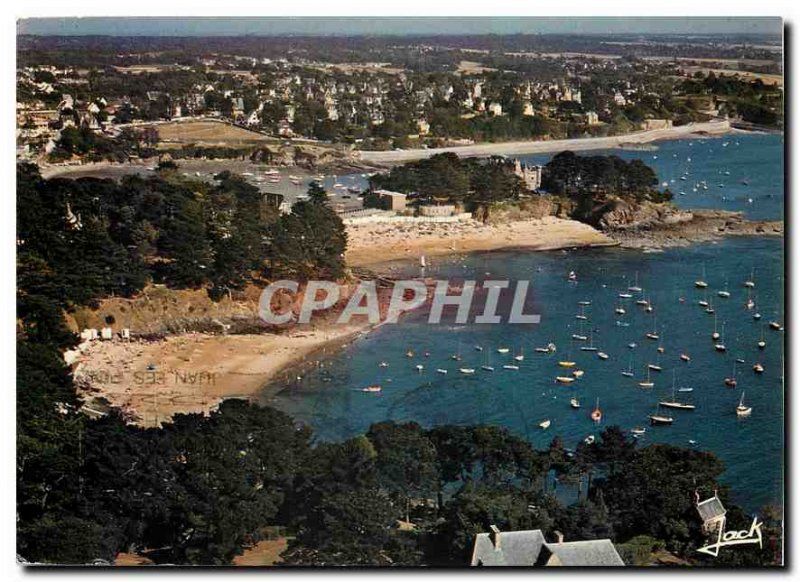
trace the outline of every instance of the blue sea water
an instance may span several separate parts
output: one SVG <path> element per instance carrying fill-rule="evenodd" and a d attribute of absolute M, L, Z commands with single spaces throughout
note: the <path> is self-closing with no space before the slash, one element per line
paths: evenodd
<path fill-rule="evenodd" d="M 415 313 L 395 325 L 387 325 L 357 340 L 296 380 L 279 379 L 265 391 L 264 401 L 311 425 L 319 439 L 339 440 L 365 431 L 371 423 L 384 420 L 415 421 L 423 425 L 487 423 L 504 426 L 541 449 L 558 435 L 570 446 L 610 425 L 648 427 L 639 445 L 661 442 L 712 451 L 726 463 L 724 481 L 732 487 L 736 500 L 751 511 L 768 502 L 783 502 L 784 399 L 783 394 L 783 333 L 769 329 L 768 321 L 783 321 L 784 241 L 776 238 L 732 238 L 654 253 L 612 248 L 528 253 L 502 252 L 432 258 L 425 274 L 433 278 L 531 280 L 530 301 L 542 319 L 539 325 L 455 325 L 451 316 L 439 325 L 428 325 L 426 312 Z M 708 180 L 709 190 L 677 197 L 681 205 L 741 210 L 755 218 L 783 218 L 783 156 L 780 135 L 737 135 L 724 138 L 661 143 L 657 151 L 613 151 L 625 158 L 641 157 L 657 170 L 660 181 L 693 184 L 678 180 L 690 163 L 690 181 Z M 647 419 L 658 403 L 672 395 L 673 370 L 677 387 L 692 387 L 694 392 L 677 394 L 678 399 L 695 403 L 695 411 L 672 410 L 673 426 L 651 428 Z M 580 329 L 578 301 L 591 301 L 583 331 L 610 359 L 601 361 L 594 352 L 582 352 L 570 336 Z M 715 319 L 696 303 L 707 295 L 693 286 L 705 269 L 709 298 L 716 310 L 717 324 L 728 350 L 717 352 L 711 339 Z M 556 363 L 567 356 L 586 374 L 570 385 L 555 384 L 555 377 L 566 371 Z M 631 300 L 617 297 L 636 281 L 655 309 L 651 315 Z M 664 371 L 650 373 L 655 387 L 643 390 L 637 383 L 646 375 L 646 363 L 659 363 Z M 755 270 L 754 311 L 745 309 L 748 291 L 742 284 Z M 734 412 L 742 392 L 753 411 L 749 418 L 739 419 Z M 724 379 L 732 375 L 736 357 L 746 361 L 736 369 L 737 388 L 725 387 Z M 604 420 L 596 426 L 588 416 L 598 399 Z M 533 349 L 554 342 L 556 354 L 539 354 Z M 360 389 L 375 382 L 384 387 L 380 393 L 363 393 Z M 663 338 L 660 342 L 644 338 L 655 327 Z M 458 367 L 476 368 L 474 376 L 460 375 Z M 751 368 L 759 360 L 766 372 L 756 375 Z M 582 408 L 574 411 L 568 403 L 576 395 Z M 635 378 L 620 375 L 632 362 Z M 578 283 L 567 282 L 568 271 L 576 271 Z M 716 295 L 725 287 L 732 293 L 727 300 Z M 756 346 L 763 332 L 767 345 L 763 351 Z M 553 424 L 545 431 L 538 426 L 545 418 Z M 524 361 L 513 362 L 514 353 L 524 352 Z M 688 364 L 678 358 L 683 351 L 692 357 Z M 628 311 L 623 315 L 614 314 L 619 303 Z M 503 364 L 517 364 L 520 370 L 505 370 Z M 405 265 L 410 274 L 418 275 L 418 267 Z M 495 372 L 480 370 L 488 360 Z M 529 161 L 544 162 L 548 157 L 534 156 Z M 498 347 L 509 347 L 509 354 L 497 353 Z M 449 359 L 460 350 L 462 362 Z M 762 313 L 761 322 L 752 318 L 755 311 Z M 437 367 L 449 370 L 447 376 L 436 372 Z"/>

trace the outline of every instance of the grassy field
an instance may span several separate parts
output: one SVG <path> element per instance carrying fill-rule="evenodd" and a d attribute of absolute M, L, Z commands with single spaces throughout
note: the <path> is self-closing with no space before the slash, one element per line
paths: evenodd
<path fill-rule="evenodd" d="M 181 144 L 187 144 L 191 143 L 198 144 L 233 145 L 249 145 L 262 142 L 275 143 L 275 139 L 238 127 L 217 121 L 209 120 L 198 120 L 194 121 L 174 122 L 156 125 L 160 141 Z"/>

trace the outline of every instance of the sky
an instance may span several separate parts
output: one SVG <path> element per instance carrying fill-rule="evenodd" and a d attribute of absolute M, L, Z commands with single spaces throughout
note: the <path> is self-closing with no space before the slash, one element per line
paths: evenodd
<path fill-rule="evenodd" d="M 141 17 L 90 17 L 84 18 L 33 18 L 17 20 L 18 34 L 55 35 L 168 36 L 311 35 L 376 35 L 501 34 L 534 33 L 595 34 L 766 34 L 781 35 L 783 22 L 777 17 L 506 17 L 233 17 L 188 17 L 184 18 L 164 17 L 145 18 Z"/>

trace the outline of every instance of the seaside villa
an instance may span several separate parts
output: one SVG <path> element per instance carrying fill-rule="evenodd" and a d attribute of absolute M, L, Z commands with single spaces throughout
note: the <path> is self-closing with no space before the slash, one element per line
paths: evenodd
<path fill-rule="evenodd" d="M 626 566 L 609 539 L 564 542 L 562 533 L 556 532 L 559 541 L 552 543 L 547 542 L 541 530 L 530 530 L 502 532 L 492 524 L 490 532 L 475 535 L 471 566 L 553 567 L 557 566 L 578 567 L 586 566 L 595 567 L 616 567 Z"/>

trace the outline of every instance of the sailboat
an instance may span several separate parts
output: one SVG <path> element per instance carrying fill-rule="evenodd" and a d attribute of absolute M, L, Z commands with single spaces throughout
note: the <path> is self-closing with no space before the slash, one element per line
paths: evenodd
<path fill-rule="evenodd" d="M 680 355 L 680 359 L 685 362 L 689 362 L 691 359 L 691 358 L 687 352 L 682 352 Z"/>
<path fill-rule="evenodd" d="M 600 351 L 597 353 L 598 358 L 602 360 L 606 360 L 609 359 L 609 355 L 607 353 Z"/>
<path fill-rule="evenodd" d="M 436 371 L 437 373 L 445 375 L 449 372 L 448 371 L 447 369 L 439 368 Z"/>
<path fill-rule="evenodd" d="M 703 265 L 703 274 L 701 278 L 701 279 L 695 281 L 695 287 L 700 288 L 707 288 L 709 284 L 705 281 L 706 277 L 706 274 L 705 265 Z"/>
<path fill-rule="evenodd" d="M 782 325 L 777 321 L 770 321 L 769 324 L 770 328 L 776 331 L 782 331 L 783 329 Z"/>
<path fill-rule="evenodd" d="M 588 318 L 585 314 L 585 310 L 584 306 L 581 306 L 580 309 L 581 313 L 580 314 L 576 314 L 575 319 L 579 320 L 584 321 L 588 320 Z"/>
<path fill-rule="evenodd" d="M 617 304 L 615 308 L 615 313 L 618 315 L 623 315 L 627 312 L 626 311 L 622 306 L 621 304 Z"/>
<path fill-rule="evenodd" d="M 459 371 L 463 374 L 468 375 L 472 375 L 476 372 L 474 368 L 468 368 L 464 367 L 466 368 L 459 368 Z"/>
<path fill-rule="evenodd" d="M 730 298 L 731 294 L 728 290 L 728 281 L 726 280 L 723 290 L 718 291 L 717 295 L 722 298 Z"/>
<path fill-rule="evenodd" d="M 551 423 L 552 422 L 548 419 L 539 423 L 539 427 L 542 429 L 546 429 L 550 427 Z"/>
<path fill-rule="evenodd" d="M 656 323 L 656 319 L 654 315 L 653 322 L 653 331 L 645 334 L 645 337 L 652 340 L 660 340 L 659 336 L 657 332 Z"/>
<path fill-rule="evenodd" d="M 510 349 L 506 347 L 499 347 L 501 348 L 497 348 L 497 353 L 504 354 L 505 354 L 509 353 Z"/>
<path fill-rule="evenodd" d="M 736 387 L 737 383 L 736 376 L 736 361 L 734 361 L 733 367 L 733 371 L 731 377 L 729 377 L 725 378 L 724 382 L 726 386 L 731 387 Z"/>
<path fill-rule="evenodd" d="M 754 372 L 759 374 L 763 373 L 765 369 L 763 365 L 759 362 L 757 362 L 753 367 Z"/>
<path fill-rule="evenodd" d="M 648 363 L 647 367 L 648 367 L 649 370 L 660 372 L 664 369 L 662 367 L 660 364 L 660 358 L 661 357 L 657 356 L 657 362 L 656 364 Z"/>
<path fill-rule="evenodd" d="M 503 364 L 503 369 L 510 370 L 519 370 L 519 366 L 518 366 L 514 364 L 505 364 L 504 366 Z"/>
<path fill-rule="evenodd" d="M 462 357 L 461 356 L 461 341 L 459 340 L 458 344 L 458 348 L 456 354 L 451 355 L 451 359 L 455 361 L 461 361 Z"/>
<path fill-rule="evenodd" d="M 719 339 L 715 345 L 715 350 L 719 351 L 720 352 L 724 352 L 726 351 L 726 347 L 724 343 L 724 338 L 725 322 L 723 322 L 722 327 L 722 331 L 720 335 Z"/>
<path fill-rule="evenodd" d="M 518 354 L 514 356 L 514 360 L 519 362 L 524 360 L 524 348 L 521 347 L 520 350 L 519 354 Z"/>
<path fill-rule="evenodd" d="M 652 388 L 654 385 L 650 378 L 650 369 L 646 367 L 646 372 L 647 376 L 645 381 L 641 381 L 639 382 L 639 386 L 643 388 Z"/>
<path fill-rule="evenodd" d="M 719 339 L 720 335 L 718 331 L 717 330 L 717 317 L 715 314 L 714 321 L 714 330 L 711 335 L 711 339 L 715 341 Z"/>
<path fill-rule="evenodd" d="M 568 275 L 568 281 L 571 282 L 577 282 L 577 273 L 576 275 L 575 271 L 570 271 Z"/>
<path fill-rule="evenodd" d="M 680 402 L 675 399 L 676 381 L 676 375 L 674 370 L 673 372 L 673 377 L 672 396 L 671 400 L 667 401 L 663 401 L 659 402 L 659 405 L 668 408 L 683 410 L 695 410 L 695 405 L 687 403 Z"/>
<path fill-rule="evenodd" d="M 481 367 L 482 370 L 492 372 L 496 369 L 494 367 L 490 365 L 490 352 L 486 352 L 485 355 L 485 359 L 484 363 Z"/>
<path fill-rule="evenodd" d="M 642 436 L 646 433 L 646 427 L 634 427 L 634 428 L 630 430 L 631 434 L 636 438 L 638 438 Z"/>
<path fill-rule="evenodd" d="M 556 383 L 569 384 L 573 383 L 576 379 L 576 378 L 569 376 L 557 376 L 556 379 Z"/>
<path fill-rule="evenodd" d="M 748 310 L 753 310 L 755 307 L 755 302 L 751 295 L 751 289 L 748 288 L 748 298 L 745 304 L 745 308 Z"/>
<path fill-rule="evenodd" d="M 706 306 L 705 312 L 708 314 L 714 314 L 715 312 L 712 301 L 711 303 L 710 301 L 707 307 Z"/>
<path fill-rule="evenodd" d="M 698 301 L 698 305 L 705 308 L 709 307 L 708 295 L 707 291 L 706 291 L 703 299 L 699 300 Z"/>
<path fill-rule="evenodd" d="M 571 408 L 575 409 L 579 409 L 580 407 L 580 403 L 577 397 L 572 397 L 570 400 L 570 404 Z"/>
<path fill-rule="evenodd" d="M 632 292 L 641 292 L 642 290 L 638 283 L 638 270 L 635 274 L 635 281 L 633 286 L 628 287 L 628 290 Z"/>
<path fill-rule="evenodd" d="M 602 417 L 602 412 L 599 406 L 599 396 L 596 401 L 596 405 L 592 412 L 590 416 L 593 422 L 597 424 L 601 423 Z"/>
<path fill-rule="evenodd" d="M 746 406 L 744 404 L 744 390 L 741 395 L 739 403 L 736 408 L 736 413 L 738 417 L 742 417 L 749 416 L 752 411 L 752 407 Z"/>
<path fill-rule="evenodd" d="M 754 288 L 755 286 L 754 269 L 752 269 L 750 278 L 744 282 L 744 286 L 748 288 Z"/>
<path fill-rule="evenodd" d="M 766 344 L 764 336 L 764 329 L 762 324 L 761 335 L 761 337 L 757 344 L 758 348 L 763 350 L 766 346 Z"/>
<path fill-rule="evenodd" d="M 657 405 L 656 410 L 653 414 L 649 416 L 650 421 L 652 425 L 671 425 L 674 421 L 673 417 L 669 416 L 665 414 L 660 414 Z"/>
<path fill-rule="evenodd" d="M 628 370 L 624 370 L 620 373 L 625 377 L 632 377 L 634 376 L 633 369 L 633 355 L 631 354 Z"/>
<path fill-rule="evenodd" d="M 589 341 L 589 345 L 587 346 L 581 346 L 580 349 L 582 351 L 594 352 L 599 351 L 597 347 L 593 346 L 593 337 L 591 333 L 590 332 Z"/>

